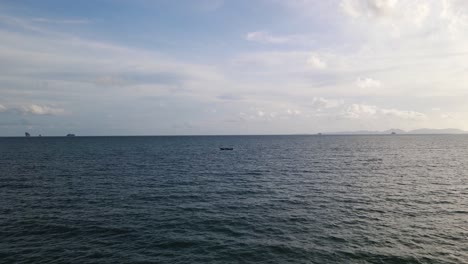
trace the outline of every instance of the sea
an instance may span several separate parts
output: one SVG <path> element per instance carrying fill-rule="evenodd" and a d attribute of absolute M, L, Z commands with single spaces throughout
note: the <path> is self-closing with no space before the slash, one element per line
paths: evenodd
<path fill-rule="evenodd" d="M 0 263 L 468 263 L 468 135 L 296 135 L 292 136 L 180 136 L 116 137 L 56 137 L 0 138 Z M 221 146 L 234 150 L 220 150 Z"/>

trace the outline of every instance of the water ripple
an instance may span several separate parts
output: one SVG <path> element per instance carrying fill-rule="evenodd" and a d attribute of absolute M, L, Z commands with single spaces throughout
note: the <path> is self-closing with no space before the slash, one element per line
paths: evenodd
<path fill-rule="evenodd" d="M 276 136 L 216 137 L 96 137 L 56 138 L 0 138 L 0 262 L 13 263 L 468 263 L 468 182 L 468 136 Z M 234 151 L 219 151 L 218 146 L 233 146 Z"/>

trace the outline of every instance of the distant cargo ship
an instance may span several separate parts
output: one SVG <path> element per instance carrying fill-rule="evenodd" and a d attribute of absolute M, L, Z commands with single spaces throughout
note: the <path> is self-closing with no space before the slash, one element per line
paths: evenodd
<path fill-rule="evenodd" d="M 30 133 L 26 132 L 25 133 L 25 137 L 30 137 Z"/>
<path fill-rule="evenodd" d="M 70 137 L 75 137 L 75 134 L 68 134 L 65 136 Z"/>

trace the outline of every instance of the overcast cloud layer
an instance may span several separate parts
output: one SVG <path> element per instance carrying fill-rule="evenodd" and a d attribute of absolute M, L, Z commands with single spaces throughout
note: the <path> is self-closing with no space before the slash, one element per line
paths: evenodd
<path fill-rule="evenodd" d="M 287 0 L 224 1 L 220 0 L 168 1 L 107 1 L 12 1 L 0 1 L 0 136 L 22 135 L 26 130 L 35 135 L 63 135 L 71 132 L 80 135 L 244 134 L 312 133 L 334 131 L 433 128 L 453 128 L 468 129 L 468 0 Z"/>

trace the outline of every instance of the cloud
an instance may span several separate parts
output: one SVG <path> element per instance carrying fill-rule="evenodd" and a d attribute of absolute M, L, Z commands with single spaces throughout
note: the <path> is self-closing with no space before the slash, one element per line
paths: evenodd
<path fill-rule="evenodd" d="M 262 51 L 258 52 L 246 53 L 238 55 L 233 59 L 233 64 L 236 66 L 241 66 L 244 70 L 246 66 L 255 68 L 258 70 L 264 70 L 261 68 L 268 67 L 282 67 L 284 72 L 285 71 L 292 69 L 287 66 L 294 66 L 295 69 L 298 65 L 304 67 L 306 59 L 307 59 L 308 53 L 304 52 L 300 52 L 294 51 L 295 52 L 272 51 Z"/>
<path fill-rule="evenodd" d="M 95 79 L 95 84 L 99 86 L 122 86 L 129 83 L 119 76 L 100 76 L 96 78 Z"/>
<path fill-rule="evenodd" d="M 380 111 L 382 114 L 396 117 L 404 119 L 417 120 L 426 120 L 429 118 L 424 114 L 419 112 L 413 111 L 408 111 L 393 109 L 380 109 Z"/>
<path fill-rule="evenodd" d="M 215 98 L 222 100 L 231 101 L 235 101 L 242 100 L 243 98 L 243 97 L 233 94 L 223 94 L 218 96 Z"/>
<path fill-rule="evenodd" d="M 288 115 L 296 115 L 296 116 L 301 114 L 302 112 L 300 110 L 296 109 L 287 109 L 286 112 Z"/>
<path fill-rule="evenodd" d="M 440 30 L 441 25 L 445 24 L 435 12 L 443 8 L 431 1 L 423 0 L 406 1 L 398 0 L 342 0 L 340 5 L 342 12 L 352 19 L 352 26 L 357 26 L 356 29 L 363 30 L 367 37 L 383 37 L 399 39 L 405 38 L 412 39 L 416 36 L 423 37 Z M 438 23 L 433 22 L 438 20 Z"/>
<path fill-rule="evenodd" d="M 280 122 L 282 120 L 286 120 L 303 118 L 303 111 L 297 106 L 295 107 L 293 106 L 270 104 L 267 103 L 257 107 L 252 107 L 246 111 L 243 111 L 239 113 L 234 113 L 233 117 L 226 119 L 231 121 L 236 120 L 239 122 L 242 121 L 254 122 L 259 121 Z"/>
<path fill-rule="evenodd" d="M 357 21 L 361 21 L 367 24 L 366 28 L 379 27 L 384 27 L 391 30 L 392 36 L 410 36 L 418 32 L 420 36 L 429 35 L 460 34 L 462 30 L 468 26 L 468 3 L 463 0 L 442 0 L 438 1 L 424 0 L 414 0 L 410 1 L 396 0 L 341 0 L 340 7 L 343 13 Z"/>
<path fill-rule="evenodd" d="M 311 54 L 307 60 L 307 64 L 311 66 L 316 69 L 326 69 L 327 67 L 327 63 L 317 55 L 315 54 L 312 55 Z"/>
<path fill-rule="evenodd" d="M 104 93 L 111 89 L 101 90 L 95 88 L 103 86 L 115 88 L 109 96 L 116 97 L 122 96 L 126 98 L 136 95 L 142 96 L 138 91 L 148 91 L 147 95 L 155 95 L 178 91 L 198 97 L 210 92 L 211 87 L 205 84 L 222 82 L 224 77 L 220 70 L 213 66 L 186 62 L 161 53 L 122 46 L 116 44 L 85 39 L 78 36 L 58 31 L 51 31 L 44 25 L 33 23 L 28 19 L 15 17 L 0 16 L 0 22 L 8 23 L 9 27 L 4 28 L 0 27 L 0 38 L 3 42 L 0 46 L 0 78 L 3 84 L 0 88 L 0 92 L 13 95 L 19 98 L 21 94 L 27 94 L 32 97 L 37 96 L 46 96 L 50 102 L 56 101 L 61 102 L 59 96 L 68 96 L 80 93 L 79 99 L 73 101 Z M 10 102 L 14 104 L 20 104 L 21 100 Z M 13 96 L 9 96 L 8 101 L 13 100 Z M 48 83 L 43 86 L 37 85 L 41 83 Z"/>
<path fill-rule="evenodd" d="M 397 0 L 343 0 L 340 5 L 343 11 L 348 15 L 356 18 L 364 16 L 371 17 L 385 16 L 389 16 L 393 14 L 399 1 Z"/>
<path fill-rule="evenodd" d="M 371 117 L 377 114 L 379 109 L 375 106 L 359 104 L 353 104 L 347 108 L 343 115 L 347 118 L 354 119 Z"/>
<path fill-rule="evenodd" d="M 65 110 L 61 108 L 57 108 L 50 106 L 44 105 L 30 104 L 32 105 L 22 106 L 17 109 L 22 113 L 24 114 L 41 115 L 60 115 L 65 113 Z"/>
<path fill-rule="evenodd" d="M 5 105 L 0 104 L 0 112 L 6 112 L 8 110 L 7 107 L 3 106 Z"/>
<path fill-rule="evenodd" d="M 245 35 L 245 39 L 249 41 L 266 44 L 301 44 L 309 42 L 304 36 L 296 35 L 286 35 L 280 36 L 274 35 L 266 31 L 253 31 L 255 32 L 250 32 Z"/>
<path fill-rule="evenodd" d="M 356 81 L 356 86 L 360 87 L 358 88 L 367 89 L 378 88 L 382 86 L 382 83 L 379 81 L 375 80 L 371 78 L 358 78 Z"/>
<path fill-rule="evenodd" d="M 35 18 L 31 18 L 30 21 L 35 22 L 43 23 L 60 24 L 89 24 L 91 21 L 87 19 L 54 19 L 39 17 Z"/>
<path fill-rule="evenodd" d="M 439 114 L 440 118 L 446 120 L 454 120 L 458 121 L 459 120 L 464 120 L 466 116 L 465 114 L 454 112 L 443 112 Z"/>
<path fill-rule="evenodd" d="M 353 104 L 348 106 L 342 114 L 343 117 L 350 119 L 377 119 L 385 117 L 393 117 L 402 119 L 419 120 L 426 120 L 427 116 L 424 114 L 419 112 L 394 109 L 390 109 L 380 108 L 376 106 L 372 105 L 360 104 Z"/>
<path fill-rule="evenodd" d="M 203 47 L 175 46 L 167 49 L 162 45 L 155 50 L 132 47 L 118 43 L 92 40 L 63 29 L 76 27 L 71 21 L 50 21 L 40 18 L 0 18 L 0 93 L 8 109 L 0 109 L 15 118 L 21 117 L 20 113 L 31 115 L 53 115 L 70 114 L 59 119 L 79 118 L 85 122 L 101 124 L 101 117 L 111 113 L 129 133 L 141 122 L 141 131 L 148 128 L 156 131 L 167 124 L 192 119 L 198 124 L 208 118 L 213 125 L 205 129 L 224 129 L 216 123 L 227 118 L 231 120 L 272 121 L 271 132 L 281 132 L 295 122 L 300 130 L 314 129 L 315 124 L 320 124 L 322 132 L 334 127 L 370 123 L 377 128 L 391 125 L 405 129 L 429 118 L 441 126 L 440 113 L 432 113 L 430 108 L 439 107 L 445 111 L 463 113 L 468 111 L 464 103 L 446 103 L 456 97 L 460 101 L 467 96 L 465 85 L 468 81 L 466 56 L 467 5 L 462 1 L 427 1 L 343 0 L 325 1 L 305 0 L 275 1 L 292 8 L 273 9 L 278 22 L 265 30 L 249 32 L 243 38 L 260 45 L 232 42 L 223 35 L 216 44 L 208 39 L 201 39 Z M 465 125 L 465 120 L 450 118 L 450 126 Z M 251 124 L 249 132 L 266 131 L 264 126 Z M 246 19 L 244 29 L 256 29 L 259 25 L 247 25 L 252 19 Z M 229 45 L 221 57 L 217 52 L 222 45 Z M 299 46 L 300 41 L 313 40 L 313 45 Z M 213 107 L 218 110 L 217 115 L 206 115 Z M 99 36 L 98 31 L 89 31 L 86 36 Z M 189 7 L 196 10 L 201 7 L 197 2 Z M 111 39 L 119 39 L 120 35 L 105 35 Z M 171 41 L 182 41 L 179 37 L 171 36 Z M 231 37 L 238 38 L 240 33 L 234 31 Z M 157 102 L 145 100 L 151 98 L 160 98 Z M 35 103 L 20 107 L 25 101 Z M 215 9 L 221 1 L 213 1 Z M 160 105 L 167 107 L 162 112 Z"/>
<path fill-rule="evenodd" d="M 194 77 L 185 75 L 185 73 L 167 72 L 147 72 L 149 73 L 133 71 L 128 70 L 127 72 L 123 72 L 113 75 L 107 75 L 99 76 L 95 78 L 94 83 L 98 86 L 112 86 L 116 87 L 121 86 L 131 86 L 140 85 L 157 84 L 178 85 L 182 84 L 187 81 L 191 80 Z"/>
<path fill-rule="evenodd" d="M 334 108 L 338 107 L 344 104 L 345 103 L 341 100 L 336 100 L 326 99 L 322 97 L 314 97 L 312 100 L 312 107 L 318 110 Z"/>
<path fill-rule="evenodd" d="M 250 32 L 245 36 L 246 40 L 263 43 L 282 44 L 287 42 L 290 40 L 286 37 L 277 37 L 273 36 L 269 33 L 264 31 L 256 31 L 254 32 Z"/>

